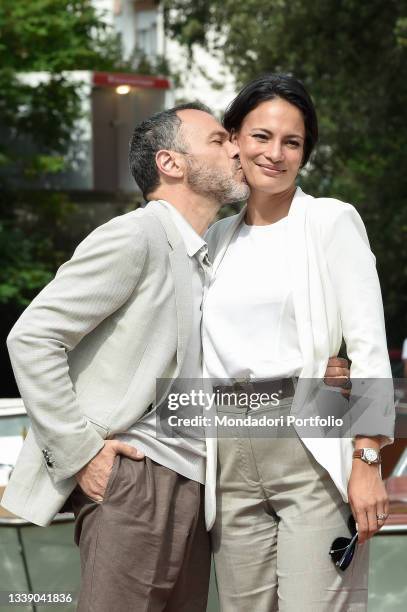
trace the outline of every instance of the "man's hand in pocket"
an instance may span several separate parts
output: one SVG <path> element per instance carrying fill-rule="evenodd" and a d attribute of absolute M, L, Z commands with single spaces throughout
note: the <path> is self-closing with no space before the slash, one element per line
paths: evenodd
<path fill-rule="evenodd" d="M 144 458 L 144 454 L 132 446 L 123 442 L 116 440 L 106 440 L 104 446 L 75 476 L 76 480 L 83 491 L 87 496 L 99 502 L 103 500 L 110 473 L 112 469 L 115 457 L 118 453 L 135 460 L 140 460 Z"/>

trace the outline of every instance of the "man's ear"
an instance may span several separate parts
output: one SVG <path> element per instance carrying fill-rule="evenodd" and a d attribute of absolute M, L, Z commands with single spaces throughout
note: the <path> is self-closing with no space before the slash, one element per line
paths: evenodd
<path fill-rule="evenodd" d="M 179 157 L 176 152 L 168 150 L 161 150 L 156 153 L 155 159 L 157 167 L 160 172 L 166 176 L 173 178 L 183 178 L 184 171 Z"/>

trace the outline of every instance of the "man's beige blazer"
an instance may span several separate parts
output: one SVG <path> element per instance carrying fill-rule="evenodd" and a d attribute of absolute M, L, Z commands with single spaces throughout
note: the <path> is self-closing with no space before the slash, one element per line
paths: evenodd
<path fill-rule="evenodd" d="M 6 509 L 38 525 L 48 526 L 76 485 L 74 475 L 104 446 L 104 438 L 125 430 L 142 416 L 156 396 L 156 379 L 177 376 L 183 361 L 192 321 L 192 285 L 190 264 L 182 238 L 172 223 L 167 210 L 158 202 L 150 202 L 146 207 L 115 218 L 92 232 L 76 249 L 72 258 L 59 269 L 54 280 L 39 293 L 14 326 L 8 338 L 8 348 L 18 386 L 32 424 L 1 502 Z"/>

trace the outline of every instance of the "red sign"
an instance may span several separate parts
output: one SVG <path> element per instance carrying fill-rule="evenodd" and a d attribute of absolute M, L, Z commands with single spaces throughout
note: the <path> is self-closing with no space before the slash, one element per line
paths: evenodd
<path fill-rule="evenodd" d="M 93 85 L 115 87 L 121 85 L 127 85 L 131 87 L 153 88 L 160 89 L 168 89 L 172 86 L 170 82 L 167 78 L 140 75 L 129 73 L 119 73 L 97 72 L 93 72 Z"/>

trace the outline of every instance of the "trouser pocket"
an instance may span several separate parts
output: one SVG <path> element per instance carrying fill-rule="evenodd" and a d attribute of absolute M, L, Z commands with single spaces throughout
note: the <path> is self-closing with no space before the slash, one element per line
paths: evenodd
<path fill-rule="evenodd" d="M 75 519 L 74 541 L 79 547 L 80 536 L 84 520 L 90 513 L 107 502 L 118 473 L 121 460 L 121 455 L 117 454 L 114 459 L 111 471 L 109 475 L 104 495 L 102 501 L 97 501 L 86 494 L 78 484 L 70 496 L 70 500 Z"/>

